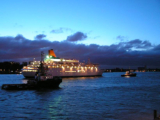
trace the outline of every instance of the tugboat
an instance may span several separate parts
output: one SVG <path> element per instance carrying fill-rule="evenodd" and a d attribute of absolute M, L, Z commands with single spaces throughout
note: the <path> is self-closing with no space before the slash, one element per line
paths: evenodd
<path fill-rule="evenodd" d="M 123 77 L 128 77 L 126 76 L 131 77 L 135 77 L 136 75 L 136 73 L 133 73 L 129 71 L 126 71 L 126 73 L 120 76 Z"/>
<path fill-rule="evenodd" d="M 41 64 L 39 69 L 35 76 L 35 80 L 29 80 L 28 79 L 27 84 L 3 84 L 1 88 L 7 90 L 24 90 L 33 89 L 48 88 L 58 88 L 60 83 L 62 82 L 62 78 L 58 76 L 56 76 L 48 75 L 47 71 L 48 70 L 44 68 L 46 67 L 44 67 L 42 59 L 43 59 L 43 54 L 44 54 L 42 51 L 41 56 Z"/>
<path fill-rule="evenodd" d="M 43 51 L 41 54 L 41 62 L 40 67 L 38 71 L 35 75 L 35 82 L 32 81 L 34 80 L 28 81 L 27 85 L 28 84 L 32 84 L 36 83 L 36 86 L 39 88 L 58 88 L 60 83 L 62 82 L 62 78 L 58 76 L 53 76 L 48 74 L 47 71 L 48 69 L 44 67 L 42 59 L 43 59 Z"/>

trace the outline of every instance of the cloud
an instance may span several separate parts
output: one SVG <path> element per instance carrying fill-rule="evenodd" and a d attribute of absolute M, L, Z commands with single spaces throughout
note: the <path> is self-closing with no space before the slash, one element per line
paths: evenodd
<path fill-rule="evenodd" d="M 40 39 L 32 40 L 26 38 L 21 35 L 17 35 L 16 37 L 7 36 L 3 37 L 0 37 L 0 61 L 16 61 L 21 62 L 28 61 L 26 62 L 33 60 L 33 58 L 36 58 L 36 60 L 40 60 L 40 57 L 41 51 L 44 51 L 46 55 L 49 49 L 54 49 L 55 52 L 58 57 L 64 58 L 79 59 L 82 63 L 85 59 L 86 63 L 89 57 L 92 63 L 99 63 L 100 65 L 117 66 L 115 67 L 123 66 L 123 68 L 127 67 L 137 66 L 135 67 L 147 65 L 148 69 L 149 67 L 160 68 L 160 44 L 158 45 L 153 45 L 148 41 L 143 41 L 139 39 L 132 40 L 125 42 L 119 42 L 118 44 L 106 45 L 100 46 L 102 45 L 92 44 L 88 45 L 82 44 L 77 44 L 73 42 L 66 41 L 52 41 Z M 76 34 L 72 35 L 73 36 Z"/>
<path fill-rule="evenodd" d="M 101 36 L 96 36 L 91 39 L 94 39 L 101 38 L 99 37 Z"/>
<path fill-rule="evenodd" d="M 80 41 L 81 41 L 87 38 L 87 35 L 81 32 L 78 32 L 74 33 L 74 34 L 67 37 L 67 41 L 73 42 Z"/>
<path fill-rule="evenodd" d="M 26 39 L 20 34 L 18 34 L 15 38 L 15 40 L 20 41 Z"/>
<path fill-rule="evenodd" d="M 123 46 L 123 47 L 125 47 L 126 49 L 128 48 L 128 50 L 130 49 L 130 50 L 132 49 L 132 50 L 135 49 L 135 50 L 138 50 L 139 49 L 140 50 L 152 49 L 154 46 L 149 41 L 142 41 L 138 39 L 132 40 L 127 42 L 120 42 L 122 44 L 120 45 L 121 47 Z M 122 46 L 121 45 L 122 45 Z"/>
<path fill-rule="evenodd" d="M 43 34 L 40 34 L 36 36 L 35 39 L 40 40 L 41 40 L 47 36 Z"/>
<path fill-rule="evenodd" d="M 58 29 L 54 29 L 50 32 L 52 33 L 59 34 L 57 33 L 62 33 L 66 31 L 72 31 L 72 29 L 68 28 L 61 27 Z"/>
<path fill-rule="evenodd" d="M 119 36 L 116 37 L 117 40 L 124 41 L 128 39 L 127 37 L 119 35 Z"/>

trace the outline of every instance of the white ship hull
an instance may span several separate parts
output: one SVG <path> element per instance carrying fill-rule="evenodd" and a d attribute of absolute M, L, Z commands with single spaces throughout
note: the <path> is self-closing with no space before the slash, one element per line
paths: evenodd
<path fill-rule="evenodd" d="M 22 72 L 23 76 L 27 78 L 34 78 L 36 73 L 37 72 Z"/>
<path fill-rule="evenodd" d="M 48 73 L 47 71 L 48 75 L 54 76 L 67 77 L 83 77 L 98 76 L 102 76 L 103 71 L 102 70 L 94 71 L 84 71 L 86 72 L 82 71 L 84 72 L 72 71 L 63 71 L 60 67 L 59 69 L 57 68 L 58 69 L 54 69 L 48 70 Z M 29 72 L 25 71 L 27 72 L 22 72 L 23 76 L 27 78 L 34 78 L 36 73 L 37 72 Z"/>

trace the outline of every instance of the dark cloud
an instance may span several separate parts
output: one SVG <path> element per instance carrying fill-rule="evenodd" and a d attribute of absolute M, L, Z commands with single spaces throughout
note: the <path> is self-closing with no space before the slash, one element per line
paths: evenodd
<path fill-rule="evenodd" d="M 37 40 L 41 40 L 47 36 L 43 34 L 40 34 L 36 36 L 35 39 Z"/>
<path fill-rule="evenodd" d="M 21 35 L 20 34 L 16 36 L 15 39 L 16 40 L 20 41 L 26 39 Z"/>
<path fill-rule="evenodd" d="M 160 51 L 160 44 L 156 46 L 154 48 L 155 51 Z"/>
<path fill-rule="evenodd" d="M 66 41 L 57 42 L 59 41 L 50 41 L 41 39 L 41 40 L 35 39 L 37 40 L 31 40 L 27 39 L 21 35 L 17 35 L 16 37 L 10 37 L 8 36 L 4 37 L 0 37 L 0 61 L 16 61 L 20 62 L 27 61 L 27 62 L 33 60 L 33 58 L 36 58 L 36 60 L 40 60 L 40 55 L 41 51 L 44 51 L 46 55 L 49 49 L 54 49 L 56 55 L 62 58 L 69 58 L 78 59 L 81 61 L 85 60 L 86 62 L 90 57 L 91 62 L 95 63 L 99 63 L 100 65 L 117 66 L 115 67 L 123 66 L 123 68 L 127 67 L 137 66 L 135 67 L 147 65 L 147 67 L 149 67 L 160 68 L 160 45 L 153 45 L 148 41 L 143 41 L 138 39 L 129 41 L 127 42 L 121 42 L 117 44 L 107 45 L 102 46 L 95 44 L 86 45 L 84 44 L 77 44 L 70 42 Z"/>
<path fill-rule="evenodd" d="M 76 32 L 76 33 L 67 37 L 67 41 L 75 42 L 76 41 L 81 41 L 87 38 L 87 35 L 81 32 Z"/>
<path fill-rule="evenodd" d="M 61 27 L 58 29 L 54 29 L 50 32 L 52 33 L 56 33 L 54 34 L 61 33 L 68 31 L 72 31 L 72 29 L 68 28 Z"/>
<path fill-rule="evenodd" d="M 146 49 L 147 48 L 151 48 L 152 46 L 150 42 L 148 41 L 142 41 L 138 39 L 134 40 L 133 40 L 128 43 L 133 45 L 133 47 L 138 48 L 142 48 Z"/>

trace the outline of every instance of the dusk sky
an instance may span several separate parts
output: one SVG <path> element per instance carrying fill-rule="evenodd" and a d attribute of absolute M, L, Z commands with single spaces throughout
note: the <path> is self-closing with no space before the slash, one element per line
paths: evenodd
<path fill-rule="evenodd" d="M 49 49 L 53 49 L 56 55 L 63 58 L 72 58 L 79 59 L 81 62 L 90 58 L 91 62 L 97 63 L 106 68 L 113 68 L 117 67 L 124 68 L 135 68 L 147 65 L 147 68 L 160 68 L 160 0 L 1 0 L 0 3 L 0 62 L 7 61 L 15 61 L 21 62 L 33 60 L 33 58 L 39 60 L 41 51 L 45 51 L 46 55 Z"/>

